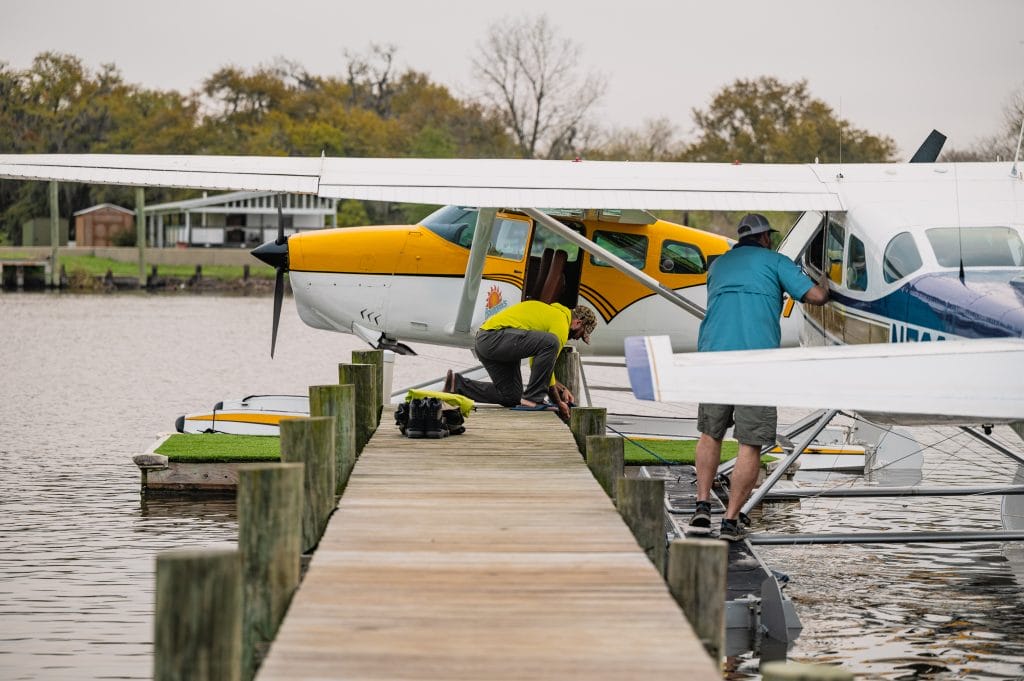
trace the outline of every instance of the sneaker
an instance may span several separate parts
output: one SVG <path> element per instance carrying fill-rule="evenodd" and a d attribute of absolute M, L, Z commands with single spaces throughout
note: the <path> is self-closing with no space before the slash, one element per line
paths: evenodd
<path fill-rule="evenodd" d="M 447 427 L 450 435 L 462 435 L 465 431 L 464 418 L 459 409 L 444 408 L 442 412 L 442 420 Z"/>
<path fill-rule="evenodd" d="M 719 538 L 731 542 L 736 542 L 744 540 L 747 536 L 747 531 L 744 525 L 737 521 L 723 518 L 720 529 Z"/>
<path fill-rule="evenodd" d="M 711 505 L 709 501 L 697 501 L 695 510 L 685 531 L 687 534 L 700 535 L 706 535 L 711 533 Z"/>
<path fill-rule="evenodd" d="M 399 404 L 395 412 L 395 421 L 402 435 L 405 435 L 409 420 L 410 410 L 408 403 L 402 402 L 404 403 Z"/>
<path fill-rule="evenodd" d="M 427 414 L 426 400 L 419 398 L 409 401 L 409 414 L 408 421 L 406 426 L 405 435 L 410 438 L 421 438 L 425 437 Z"/>
<path fill-rule="evenodd" d="M 441 400 L 435 397 L 431 397 L 425 400 L 424 411 L 425 415 L 424 422 L 424 436 L 428 438 L 438 439 L 449 436 L 449 432 L 442 418 L 443 406 Z"/>

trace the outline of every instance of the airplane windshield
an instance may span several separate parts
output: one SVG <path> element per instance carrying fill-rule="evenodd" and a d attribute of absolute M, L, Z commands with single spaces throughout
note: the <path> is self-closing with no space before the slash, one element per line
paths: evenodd
<path fill-rule="evenodd" d="M 1007 227 L 974 227 L 960 228 L 951 227 L 926 229 L 926 234 L 940 266 L 947 267 L 958 267 L 962 259 L 965 267 L 1017 267 L 1024 266 L 1024 245 L 1017 231 Z"/>
<path fill-rule="evenodd" d="M 470 246 L 477 221 L 478 209 L 469 207 L 451 206 L 445 206 L 426 217 L 421 223 L 431 231 L 443 238 L 455 244 L 466 248 Z"/>

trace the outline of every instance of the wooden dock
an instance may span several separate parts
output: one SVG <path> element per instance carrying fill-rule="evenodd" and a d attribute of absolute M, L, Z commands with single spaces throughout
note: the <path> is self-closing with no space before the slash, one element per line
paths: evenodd
<path fill-rule="evenodd" d="M 569 430 L 551 413 L 523 413 L 483 407 L 467 419 L 467 434 L 437 441 L 401 437 L 387 409 L 378 430 L 362 454 L 258 676 L 262 679 L 713 679 L 720 678 L 719 665 L 707 655 L 661 578 L 581 459 Z"/>

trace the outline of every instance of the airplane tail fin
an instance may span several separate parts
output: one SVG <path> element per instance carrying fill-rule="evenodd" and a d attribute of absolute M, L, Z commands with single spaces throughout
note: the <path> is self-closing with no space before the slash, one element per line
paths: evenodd
<path fill-rule="evenodd" d="M 947 138 L 947 137 L 938 131 L 933 129 L 926 139 L 921 145 L 910 160 L 909 163 L 932 163 L 936 161 Z"/>

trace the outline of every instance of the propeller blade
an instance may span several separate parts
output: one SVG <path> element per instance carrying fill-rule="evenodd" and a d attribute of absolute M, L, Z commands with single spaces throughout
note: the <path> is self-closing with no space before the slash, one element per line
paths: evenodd
<path fill-rule="evenodd" d="M 284 236 L 284 227 L 282 203 L 282 198 L 279 193 L 276 198 L 278 217 L 278 232 L 276 242 L 279 245 L 284 244 L 286 240 Z"/>
<path fill-rule="evenodd" d="M 271 349 L 271 358 L 273 358 L 276 346 L 276 342 L 284 293 L 284 268 L 278 268 L 276 273 L 273 308 L 272 338 Z"/>

